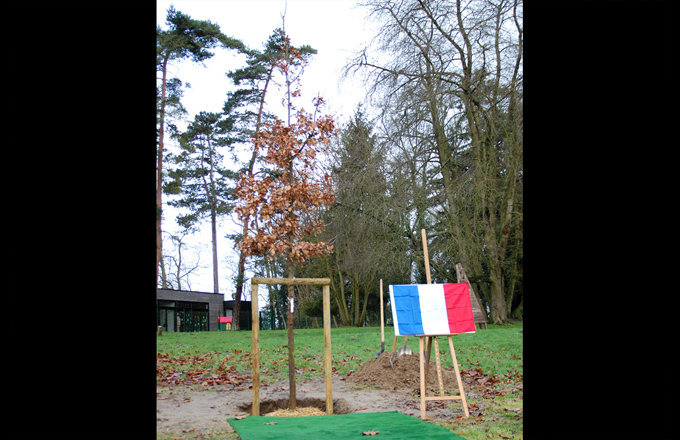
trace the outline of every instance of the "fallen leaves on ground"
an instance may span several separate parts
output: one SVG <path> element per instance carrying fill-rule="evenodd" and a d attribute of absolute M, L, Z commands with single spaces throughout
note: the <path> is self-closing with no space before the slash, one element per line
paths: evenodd
<path fill-rule="evenodd" d="M 247 380 L 252 379 L 252 376 L 239 373 L 234 365 L 227 365 L 225 360 L 218 364 L 214 358 L 223 355 L 216 352 L 211 352 L 200 355 L 188 356 L 177 355 L 173 356 L 167 353 L 157 353 L 157 384 L 161 386 L 193 384 L 199 384 L 203 386 L 226 385 L 238 386 Z"/>
<path fill-rule="evenodd" d="M 379 431 L 375 431 L 371 430 L 371 431 L 362 432 L 362 435 L 371 436 L 373 436 L 379 434 Z"/>
<path fill-rule="evenodd" d="M 464 388 L 468 396 L 477 396 L 487 399 L 492 399 L 498 396 L 502 396 L 519 391 L 523 391 L 523 375 L 511 376 L 507 375 L 503 376 L 496 375 L 490 376 L 483 374 L 481 368 L 469 369 L 461 369 L 461 376 L 464 383 Z M 509 387 L 506 385 L 516 385 Z"/>

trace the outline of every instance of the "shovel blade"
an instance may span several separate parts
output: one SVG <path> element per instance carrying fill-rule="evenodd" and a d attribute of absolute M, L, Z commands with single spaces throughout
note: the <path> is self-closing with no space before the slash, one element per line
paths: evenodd
<path fill-rule="evenodd" d="M 413 354 L 411 349 L 407 347 L 400 347 L 397 352 L 397 356 L 399 357 L 403 355 L 411 355 Z"/>
<path fill-rule="evenodd" d="M 380 356 L 384 351 L 384 342 L 382 342 L 381 345 L 381 349 L 380 351 L 375 353 L 376 354 L 376 358 L 379 358 Z"/>
<path fill-rule="evenodd" d="M 408 347 L 407 346 L 407 340 L 405 340 L 404 346 L 400 347 L 397 352 L 397 357 L 399 357 L 403 355 L 411 355 L 413 354 L 411 349 Z"/>

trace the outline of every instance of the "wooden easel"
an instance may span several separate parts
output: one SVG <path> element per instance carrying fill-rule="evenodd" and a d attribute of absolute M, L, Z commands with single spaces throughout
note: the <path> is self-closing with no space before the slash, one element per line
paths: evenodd
<path fill-rule="evenodd" d="M 416 335 L 419 339 L 420 379 L 421 403 L 420 402 L 421 419 L 426 419 L 426 402 L 438 400 L 461 400 L 466 419 L 469 414 L 463 386 L 452 340 L 452 334 L 446 335 Z M 447 336 L 460 395 L 456 396 L 446 396 L 444 391 L 441 367 L 440 353 L 438 341 L 438 336 Z M 440 395 L 429 397 L 426 396 L 430 355 L 432 351 L 433 340 L 434 342 L 436 365 Z M 431 279 L 427 246 L 426 233 L 425 229 L 421 229 L 422 237 L 426 272 L 427 284 L 431 284 Z M 424 350 L 427 343 L 427 351 Z"/>

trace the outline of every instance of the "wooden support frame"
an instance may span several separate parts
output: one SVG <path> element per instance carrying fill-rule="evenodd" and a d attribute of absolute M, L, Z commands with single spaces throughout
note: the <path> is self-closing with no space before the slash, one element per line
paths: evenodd
<path fill-rule="evenodd" d="M 469 412 L 466 400 L 462 381 L 453 344 L 451 335 L 438 335 L 441 336 L 447 336 L 458 386 L 460 393 L 458 396 L 447 396 L 444 394 L 439 347 L 437 336 L 427 335 L 417 335 L 419 339 L 420 373 L 420 382 L 421 400 L 420 405 L 421 415 L 421 419 L 426 419 L 426 402 L 440 400 L 461 400 L 462 402 L 465 418 L 469 417 Z M 434 340 L 434 346 L 440 395 L 429 397 L 426 396 L 430 355 L 432 351 L 432 343 Z M 428 339 L 427 343 L 428 347 L 426 353 L 424 349 L 425 344 L 424 338 Z"/>
<path fill-rule="evenodd" d="M 321 285 L 323 290 L 323 307 L 324 341 L 325 348 L 324 353 L 325 382 L 326 386 L 326 411 L 328 415 L 333 414 L 332 381 L 331 327 L 330 304 L 330 278 L 267 278 L 253 277 L 251 281 L 252 335 L 252 363 L 253 393 L 252 416 L 260 416 L 260 400 L 259 396 L 260 374 L 259 326 L 258 293 L 259 284 L 278 285 L 282 284 L 289 285 Z"/>

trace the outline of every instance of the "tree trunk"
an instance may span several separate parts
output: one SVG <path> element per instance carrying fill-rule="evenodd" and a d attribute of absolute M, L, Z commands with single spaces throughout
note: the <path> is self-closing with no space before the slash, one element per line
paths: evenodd
<path fill-rule="evenodd" d="M 523 299 L 522 299 L 519 304 L 511 314 L 512 318 L 517 319 L 522 319 L 523 301 Z"/>
<path fill-rule="evenodd" d="M 176 271 L 177 283 L 177 290 L 182 290 L 181 282 L 181 278 L 182 256 L 182 249 L 181 242 L 179 242 L 177 248 L 178 252 L 177 273 Z"/>
<path fill-rule="evenodd" d="M 507 316 L 507 311 L 503 286 L 503 282 L 500 269 L 498 266 L 497 261 L 492 261 L 490 273 L 492 302 L 491 305 L 491 318 L 494 324 L 502 324 L 508 321 Z"/>
<path fill-rule="evenodd" d="M 161 255 L 159 265 L 161 272 L 161 287 L 164 289 L 168 289 L 166 269 L 164 263 L 164 258 L 162 254 Z M 180 289 L 178 288 L 178 290 L 182 290 Z"/>
<path fill-rule="evenodd" d="M 158 287 L 159 265 L 162 258 L 162 234 L 161 230 L 162 224 L 162 171 L 164 144 L 164 127 L 165 111 L 166 89 L 167 66 L 169 55 L 163 60 L 162 79 L 162 90 L 161 103 L 158 152 L 157 163 L 157 187 L 156 202 L 157 206 L 156 231 L 157 248 L 156 257 L 156 300 L 158 297 Z"/>
<path fill-rule="evenodd" d="M 502 269 L 504 258 L 504 251 L 500 246 L 496 237 L 497 222 L 493 210 L 487 209 L 488 213 L 488 217 L 484 223 L 485 230 L 484 233 L 488 256 L 487 261 L 489 272 L 489 276 L 491 283 L 491 319 L 494 324 L 502 324 L 507 322 L 507 312 L 505 292 L 504 293 L 503 273 Z"/>
<path fill-rule="evenodd" d="M 347 303 L 345 291 L 344 286 L 344 281 L 343 274 L 338 266 L 337 273 L 338 271 L 339 296 L 336 292 L 336 303 L 342 319 L 343 325 L 347 326 L 351 325 L 350 315 L 347 307 Z M 337 264 L 337 258 L 336 260 L 336 266 Z"/>
<path fill-rule="evenodd" d="M 364 299 L 363 303 L 362 310 L 358 326 L 363 326 L 365 322 L 366 318 L 366 313 L 368 301 L 368 297 L 370 293 L 370 284 L 366 286 L 365 285 L 365 290 Z"/>
<path fill-rule="evenodd" d="M 216 213 L 214 211 L 211 215 L 211 222 L 212 242 L 213 268 L 214 293 L 219 293 L 219 287 L 218 264 L 217 239 L 216 217 Z"/>
<path fill-rule="evenodd" d="M 234 304 L 233 313 L 235 317 L 240 317 L 241 301 L 242 294 L 243 290 L 245 266 L 245 256 L 242 250 L 239 254 L 238 273 L 236 283 L 236 290 L 234 296 Z M 239 318 L 231 320 L 233 321 L 232 325 L 235 330 L 240 330 Z"/>

